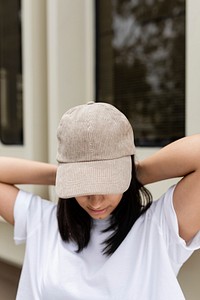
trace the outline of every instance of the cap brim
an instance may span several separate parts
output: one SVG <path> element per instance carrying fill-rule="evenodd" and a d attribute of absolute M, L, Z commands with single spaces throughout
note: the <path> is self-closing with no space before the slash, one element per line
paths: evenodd
<path fill-rule="evenodd" d="M 77 196 L 105 194 L 120 194 L 125 192 L 128 188 L 130 184 L 131 179 L 132 167 L 131 156 L 127 156 L 120 158 L 111 160 L 97 161 L 84 162 L 64 163 L 59 163 L 56 178 L 56 192 L 58 197 L 66 199 L 67 198 L 77 197 Z"/>

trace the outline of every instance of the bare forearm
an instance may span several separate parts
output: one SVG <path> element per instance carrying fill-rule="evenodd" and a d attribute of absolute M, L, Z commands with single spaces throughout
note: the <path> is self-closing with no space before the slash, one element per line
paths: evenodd
<path fill-rule="evenodd" d="M 46 163 L 38 162 L 16 158 L 4 157 L 0 157 L 0 182 L 10 184 L 35 184 L 54 185 L 55 183 L 56 170 L 57 166 Z"/>
<path fill-rule="evenodd" d="M 138 163 L 138 177 L 140 181 L 144 184 L 152 183 L 158 181 L 166 179 L 185 176 L 195 171 L 200 168 L 200 135 L 195 135 L 186 137 L 168 145 L 150 157 L 143 160 Z"/>

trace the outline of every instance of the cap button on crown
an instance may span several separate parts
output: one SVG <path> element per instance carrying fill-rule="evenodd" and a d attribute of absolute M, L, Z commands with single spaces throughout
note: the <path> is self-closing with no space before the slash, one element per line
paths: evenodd
<path fill-rule="evenodd" d="M 90 101 L 86 103 L 88 104 L 86 105 L 94 104 L 96 102 L 92 101 Z"/>

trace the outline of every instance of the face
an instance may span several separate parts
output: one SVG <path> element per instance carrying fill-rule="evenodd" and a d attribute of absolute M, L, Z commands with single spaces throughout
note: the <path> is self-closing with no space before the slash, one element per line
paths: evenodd
<path fill-rule="evenodd" d="M 122 198 L 122 194 L 110 194 L 108 195 L 98 195 L 82 196 L 76 197 L 76 199 L 79 205 L 94 219 L 104 219 L 110 215 L 118 205 L 120 202 Z"/>

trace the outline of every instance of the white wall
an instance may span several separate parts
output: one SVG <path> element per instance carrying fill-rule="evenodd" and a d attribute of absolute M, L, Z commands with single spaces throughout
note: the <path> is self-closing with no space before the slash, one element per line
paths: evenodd
<path fill-rule="evenodd" d="M 24 145 L 16 146 L 6 146 L 0 143 L 0 148 L 1 156 L 12 156 L 38 160 L 47 161 L 47 71 L 46 48 L 46 0 L 22 0 L 22 32 L 23 80 L 23 105 L 24 141 Z M 16 264 L 20 264 L 22 262 L 24 253 L 24 247 L 15 247 L 13 241 L 13 229 L 7 224 L 0 219 L 0 238 L 0 249 L 0 258 L 4 259 Z M 35 186 L 23 186 L 24 189 L 40 194 L 44 197 L 48 195 L 48 189 L 43 187 Z"/>
<path fill-rule="evenodd" d="M 85 103 L 94 99 L 94 47 L 93 38 L 94 34 L 93 13 L 93 0 L 87 0 L 83 1 L 81 0 L 48 0 L 47 5 L 48 47 L 48 97 L 49 105 L 48 109 L 49 121 L 48 125 L 49 131 L 49 153 L 50 161 L 55 161 L 56 139 L 56 130 L 61 116 L 65 111 L 73 106 Z"/>

